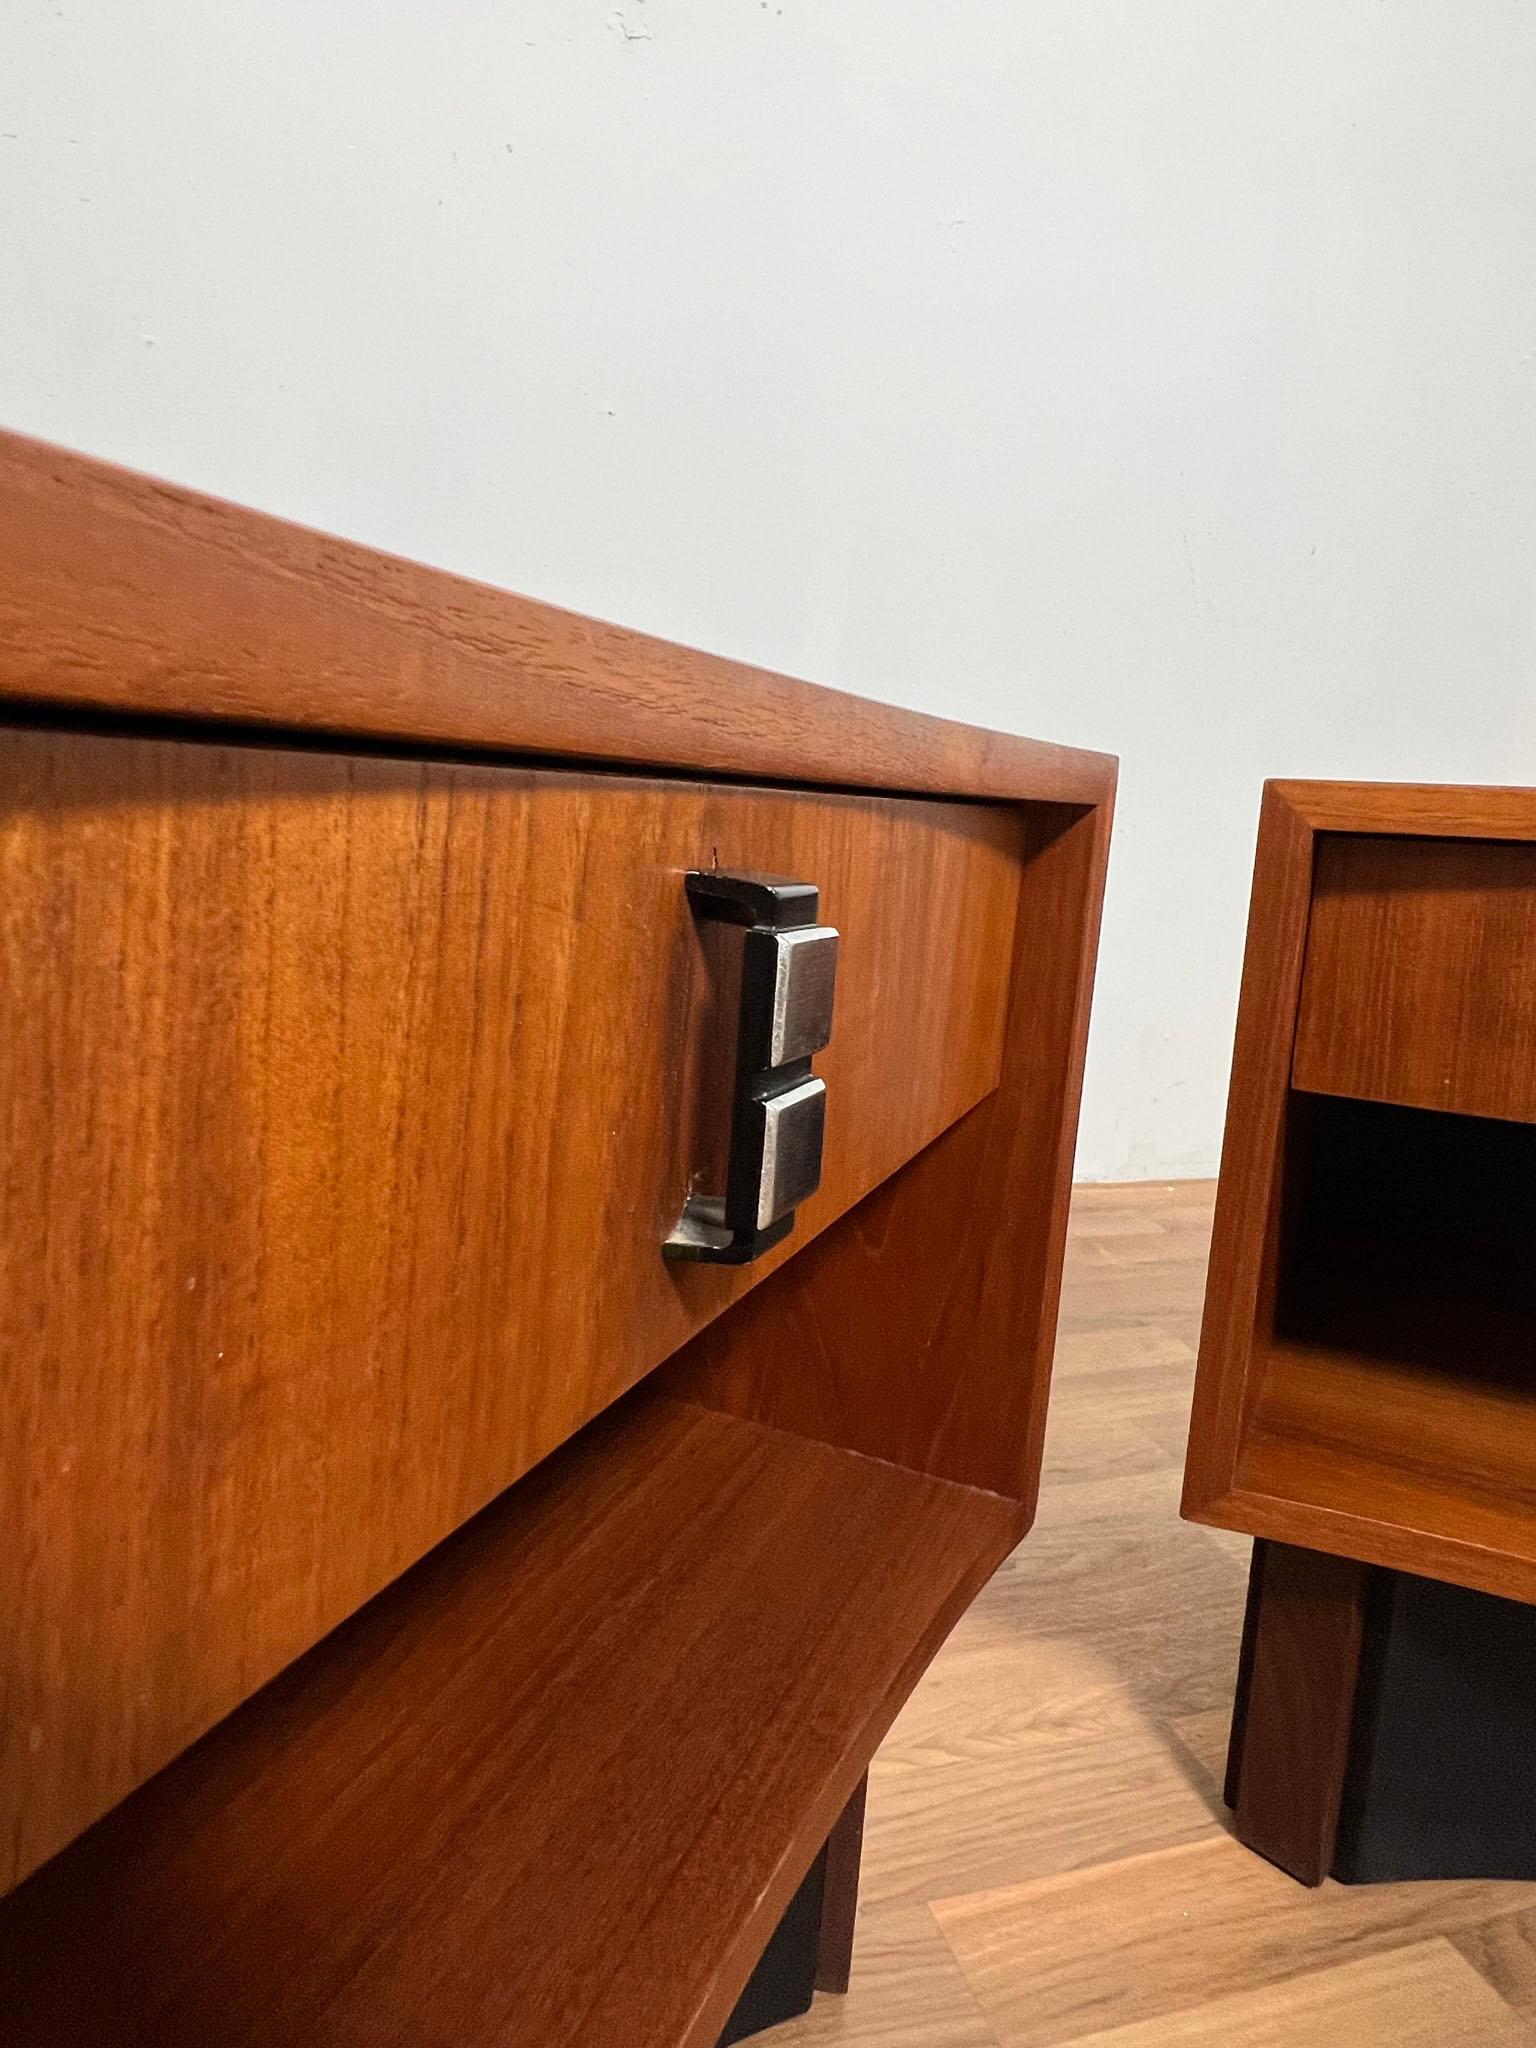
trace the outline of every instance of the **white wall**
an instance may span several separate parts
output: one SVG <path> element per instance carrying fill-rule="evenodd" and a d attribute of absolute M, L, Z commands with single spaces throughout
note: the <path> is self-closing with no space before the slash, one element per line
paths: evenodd
<path fill-rule="evenodd" d="M 1122 799 L 1080 1165 L 1092 1177 L 1203 1174 L 1215 1163 L 1259 781 L 1268 773 L 1536 781 L 1536 7 L 1527 0 L 944 0 L 322 0 L 10 0 L 0 43 L 0 420 L 93 452 L 580 608 L 881 697 L 1122 753 Z"/>

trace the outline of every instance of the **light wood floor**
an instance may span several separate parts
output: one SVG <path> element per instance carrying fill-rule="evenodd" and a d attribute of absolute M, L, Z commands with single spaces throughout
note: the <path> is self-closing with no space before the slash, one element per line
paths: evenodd
<path fill-rule="evenodd" d="M 1232 1841 L 1218 1795 L 1246 1575 L 1247 1541 L 1181 1524 L 1177 1499 L 1210 1219 L 1210 1186 L 1191 1183 L 1077 1191 L 1039 1520 L 961 1624 L 892 1731 L 872 1770 L 859 1930 L 851 1992 L 763 2039 L 779 2048 L 834 2042 L 869 2048 L 1194 2048 L 1495 2048 L 1536 2043 L 1536 1885 L 1455 1883 L 1301 1889 Z"/>

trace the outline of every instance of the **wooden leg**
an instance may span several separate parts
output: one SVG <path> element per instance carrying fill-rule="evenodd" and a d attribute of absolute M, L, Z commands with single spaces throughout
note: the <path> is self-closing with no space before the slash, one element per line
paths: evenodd
<path fill-rule="evenodd" d="M 850 1979 L 868 1779 L 865 1774 L 828 1839 L 815 1976 L 817 1990 L 846 1994 Z"/>
<path fill-rule="evenodd" d="M 1229 1740 L 1223 1798 L 1228 1810 L 1235 1810 L 1238 1802 L 1238 1788 L 1252 1672 L 1253 1648 L 1258 1617 L 1264 1555 L 1267 1545 L 1257 1538 L 1253 1544 Z"/>
<path fill-rule="evenodd" d="M 1359 1681 L 1369 1566 L 1278 1543 L 1256 1542 L 1228 1775 L 1228 1793 L 1238 1839 L 1307 1885 L 1319 1885 L 1332 1868 Z"/>

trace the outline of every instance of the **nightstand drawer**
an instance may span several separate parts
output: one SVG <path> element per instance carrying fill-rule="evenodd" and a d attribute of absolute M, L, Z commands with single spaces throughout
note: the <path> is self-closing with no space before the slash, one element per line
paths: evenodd
<path fill-rule="evenodd" d="M 1304 1090 L 1490 1117 L 1536 1122 L 1536 845 L 1529 842 L 1336 833 L 1319 835 L 1293 1066 L 1293 1085 Z"/>
<path fill-rule="evenodd" d="M 15 731 L 0 737 L 0 1043 L 4 1048 L 0 1484 L 8 1530 L 0 1581 L 8 1685 L 0 1818 L 24 1871 L 70 1837 L 646 1373 L 987 1094 L 998 1075 L 1019 883 L 1019 824 L 1007 808 L 242 746 Z M 669 1262 L 661 1248 L 717 1140 L 708 1077 L 721 1020 L 708 943 L 688 905 L 685 871 L 772 870 L 814 882 L 840 943 L 831 1038 L 813 1064 L 826 1087 L 824 1167 L 787 1240 L 744 1269 Z"/>

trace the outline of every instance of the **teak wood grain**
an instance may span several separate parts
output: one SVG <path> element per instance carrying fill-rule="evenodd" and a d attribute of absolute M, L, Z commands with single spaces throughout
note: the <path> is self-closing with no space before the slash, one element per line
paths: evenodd
<path fill-rule="evenodd" d="M 1492 840 L 1529 840 L 1536 832 L 1536 787 L 1483 785 L 1422 785 L 1320 781 L 1278 780 L 1266 785 L 1300 817 L 1311 834 L 1358 833 Z"/>
<path fill-rule="evenodd" d="M 1063 814 L 1043 806 L 1028 814 L 1001 1078 L 988 1098 L 740 1306 L 728 1331 L 705 1332 L 666 1368 L 669 1385 L 693 1399 L 1015 1498 L 1022 1508 L 1021 1534 L 1034 1514 L 1047 1409 L 1083 1058 L 1110 828 L 1110 807 Z"/>
<path fill-rule="evenodd" d="M 24 1870 L 240 1698 L 246 1702 L 0 1905 L 0 2039 L 197 2043 L 573 2042 L 584 2048 L 706 2048 L 936 1643 L 1033 1513 L 1115 769 L 1111 758 L 918 718 L 570 615 L 13 437 L 0 437 L 0 703 L 4 716 L 0 1001 L 8 1028 L 0 1248 L 9 1332 L 0 1439 L 5 1518 L 4 1858 Z M 807 874 L 845 940 L 831 1046 L 827 1179 L 788 1244 L 747 1274 L 665 1268 L 657 1247 L 705 1153 L 720 964 L 685 919 L 680 870 L 714 861 Z M 855 1857 L 845 1860 L 823 1973 L 841 1977 Z M 514 1479 L 466 1533 L 446 1533 Z"/>
<path fill-rule="evenodd" d="M 1536 1122 L 1536 843 L 1334 833 L 1320 838 L 1292 1077 L 1298 1088 L 1439 1110 Z"/>
<path fill-rule="evenodd" d="M 0 1332 L 10 1392 L 0 1407 L 0 1500 L 14 1540 L 1 1555 L 0 1885 L 34 1866 L 671 1352 L 983 1097 L 997 1081 L 1019 874 L 1016 817 L 993 808 L 25 731 L 0 732 L 0 1042 L 7 1048 L 0 1181 Z M 816 1062 L 830 1089 L 825 1179 L 788 1242 L 753 1268 L 672 1267 L 659 1253 L 704 1151 L 695 1084 L 718 1019 L 680 872 L 714 862 L 815 878 L 843 935 L 834 1040 Z"/>
<path fill-rule="evenodd" d="M 1310 905 L 1312 836 L 1304 818 L 1275 783 L 1264 790 L 1220 1169 L 1197 1374 L 1186 1457 L 1184 1511 L 1198 1519 L 1232 1490 L 1249 1392 L 1249 1368 L 1254 1332 L 1273 1293 L 1280 1183 L 1286 1131 L 1286 1099 Z"/>
<path fill-rule="evenodd" d="M 1536 1130 L 1526 1126 L 1536 901 L 1536 791 L 1278 783 L 1266 791 L 1185 1484 L 1186 1514 L 1257 1536 L 1527 1600 L 1536 1599 L 1536 1411 L 1527 1371 L 1536 1312 L 1529 1247 Z"/>
<path fill-rule="evenodd" d="M 0 2043 L 10 2048 L 337 2048 L 710 2048 L 766 1936 L 861 1777 L 867 1758 L 931 1652 L 1013 1537 L 1013 1512 L 998 1499 L 641 1392 L 558 1454 L 0 1906 Z"/>
<path fill-rule="evenodd" d="M 983 731 L 842 694 L 559 610 L 12 434 L 0 434 L 0 648 L 0 696 L 27 703 L 473 747 L 747 777 L 987 798 L 1097 804 L 1113 793 L 1116 764 L 1106 755 Z"/>

